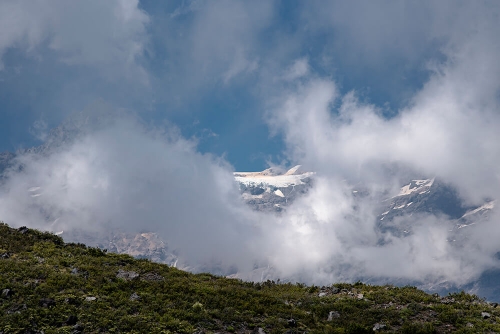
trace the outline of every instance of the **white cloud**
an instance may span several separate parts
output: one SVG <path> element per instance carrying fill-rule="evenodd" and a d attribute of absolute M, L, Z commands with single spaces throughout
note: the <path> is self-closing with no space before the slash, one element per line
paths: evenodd
<path fill-rule="evenodd" d="M 295 80 L 299 78 L 303 77 L 309 73 L 309 66 L 308 59 L 304 58 L 300 58 L 302 59 L 297 59 L 293 64 L 286 72 L 283 78 L 285 80 Z"/>
<path fill-rule="evenodd" d="M 390 59 L 402 57 L 409 63 L 421 61 L 423 54 L 437 47 L 442 47 L 448 44 L 462 43 L 476 27 L 486 21 L 493 22 L 500 9 L 498 3 L 486 1 L 421 1 L 417 3 L 410 1 L 401 1 L 397 3 L 385 0 L 377 2 L 366 0 L 359 0 L 346 2 L 317 0 L 310 2 L 302 8 L 302 20 L 307 29 L 317 33 L 327 33 L 332 30 L 337 33 L 328 42 L 334 49 L 343 51 L 337 54 L 358 64 L 366 66 L 377 66 Z"/>
<path fill-rule="evenodd" d="M 235 54 L 235 58 L 233 59 L 231 64 L 229 68 L 223 75 L 223 80 L 226 84 L 234 77 L 239 74 L 245 73 L 250 73 L 255 71 L 258 67 L 258 61 L 256 60 L 251 61 L 247 60 L 242 49 L 238 49 Z"/>
<path fill-rule="evenodd" d="M 35 57 L 42 57 L 46 54 L 40 48 L 46 45 L 55 52 L 58 59 L 66 63 L 96 67 L 109 79 L 115 79 L 124 75 L 147 82 L 147 75 L 137 61 L 144 51 L 148 41 L 146 27 L 149 22 L 149 18 L 147 14 L 138 8 L 139 0 L 85 1 L 51 1 L 41 0 L 33 1 L 17 0 L 13 1 L 9 0 L 0 3 L 0 58 L 10 48 L 22 48 Z"/>
<path fill-rule="evenodd" d="M 14 226 L 25 225 L 54 231 L 78 229 L 103 232 L 112 228 L 135 232 L 145 229 L 157 232 L 190 263 L 198 264 L 215 259 L 244 267 L 249 262 L 245 247 L 246 241 L 252 235 L 248 223 L 250 218 L 244 214 L 246 210 L 238 200 L 238 190 L 234 182 L 230 168 L 225 161 L 198 153 L 193 143 L 178 136 L 173 128 L 163 133 L 158 130 L 146 130 L 130 118 L 122 116 L 98 128 L 90 124 L 90 131 L 77 137 L 75 141 L 66 141 L 59 146 L 52 143 L 52 149 L 41 155 L 28 153 L 17 157 L 17 164 L 9 173 L 9 178 L 0 190 L 0 215 L 3 221 Z M 19 173 L 17 169 L 18 165 L 23 165 L 23 171 Z"/>
<path fill-rule="evenodd" d="M 222 81 L 226 84 L 240 75 L 251 74 L 259 68 L 259 42 L 258 35 L 271 24 L 273 15 L 273 3 L 265 1 L 256 1 L 251 4 L 221 0 L 213 2 L 193 3 L 197 9 L 189 12 L 192 21 L 187 26 L 183 26 L 181 38 L 171 40 L 167 48 L 177 50 L 171 57 L 178 57 L 179 53 L 190 62 L 180 64 L 186 65 L 189 70 L 186 78 L 192 87 L 201 83 Z M 175 17 L 171 24 L 176 24 Z"/>
<path fill-rule="evenodd" d="M 413 98 L 409 105 L 392 118 L 385 118 L 376 106 L 361 102 L 354 91 L 341 96 L 334 81 L 313 75 L 303 78 L 270 105 L 268 119 L 272 129 L 283 134 L 290 160 L 318 173 L 322 178 L 318 187 L 297 203 L 284 218 L 286 241 L 269 250 L 277 267 L 289 273 L 297 273 L 300 268 L 306 268 L 303 274 L 311 280 L 348 277 L 391 277 L 433 282 L 445 280 L 463 284 L 476 277 L 486 268 L 496 265 L 493 256 L 497 251 L 498 216 L 494 215 L 471 233 L 463 248 L 457 248 L 447 241 L 452 222 L 441 216 L 406 217 L 413 229 L 411 234 L 402 238 L 376 232 L 376 213 L 377 201 L 382 190 L 391 191 L 399 182 L 398 170 L 392 170 L 394 176 L 388 176 L 385 167 L 395 164 L 416 173 L 439 178 L 457 188 L 466 203 L 479 205 L 487 198 L 500 198 L 500 180 L 499 175 L 500 151 L 498 130 L 500 126 L 500 108 L 498 101 L 500 70 L 496 59 L 500 53 L 500 44 L 494 36 L 493 21 L 482 22 L 468 38 L 452 44 L 446 50 L 449 61 L 435 67 L 432 77 Z M 348 185 L 360 181 L 373 194 L 360 202 L 355 201 Z M 294 261 L 284 261 L 289 254 Z M 379 238 L 384 238 L 385 244 L 379 244 Z"/>

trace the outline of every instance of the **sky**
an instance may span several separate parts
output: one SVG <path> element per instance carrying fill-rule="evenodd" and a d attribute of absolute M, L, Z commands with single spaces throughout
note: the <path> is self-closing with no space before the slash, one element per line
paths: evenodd
<path fill-rule="evenodd" d="M 496 236 L 500 233 L 497 214 L 469 236 L 465 249 L 453 249 L 447 242 L 447 216 L 405 217 L 415 224 L 414 234 L 404 238 L 375 231 L 377 195 L 397 190 L 406 173 L 436 177 L 456 188 L 465 205 L 479 205 L 500 195 L 500 105 L 500 39 L 500 3 L 493 1 L 224 1 L 183 1 L 93 0 L 69 2 L 62 0 L 1 0 L 0 5 L 0 151 L 16 151 L 52 141 L 50 130 L 64 123 L 71 136 L 40 156 L 30 152 L 19 154 L 15 163 L 24 168 L 6 170 L 6 181 L 0 192 L 0 219 L 14 226 L 23 225 L 52 229 L 82 227 L 93 229 L 123 228 L 135 232 L 145 229 L 160 233 L 192 263 L 217 261 L 249 270 L 257 263 L 274 266 L 279 273 L 315 282 L 375 275 L 436 281 L 447 279 L 464 285 L 485 270 L 498 267 Z M 313 190 L 281 218 L 252 211 L 240 201 L 232 171 L 257 171 L 272 166 L 290 167 L 297 164 L 316 172 L 319 181 Z M 354 206 L 350 184 L 362 182 L 372 195 Z M 388 176 L 387 166 L 402 166 Z"/>
<path fill-rule="evenodd" d="M 0 74 L 0 151 L 10 151 L 39 145 L 38 131 L 54 128 L 71 113 L 80 111 L 99 100 L 139 113 L 146 122 L 174 122 L 185 137 L 199 139 L 199 150 L 225 156 L 237 170 L 262 170 L 271 162 L 281 163 L 284 144 L 281 136 L 272 136 L 265 118 L 266 101 L 282 83 L 283 73 L 298 59 L 303 59 L 315 74 L 334 79 L 339 89 L 344 93 L 355 89 L 363 100 L 377 104 L 389 116 L 397 114 L 430 75 L 427 62 L 445 60 L 442 49 L 446 44 L 448 27 L 436 27 L 443 16 L 449 16 L 445 8 L 431 8 L 431 2 L 417 6 L 410 2 L 393 6 L 387 1 L 375 6 L 366 1 L 358 12 L 358 5 L 338 2 L 314 2 L 310 5 L 303 2 L 265 1 L 250 3 L 227 1 L 170 1 L 166 4 L 153 1 L 110 1 L 106 6 L 97 1 L 79 2 L 70 5 L 60 1 L 2 1 L 0 48 L 2 70 Z"/>

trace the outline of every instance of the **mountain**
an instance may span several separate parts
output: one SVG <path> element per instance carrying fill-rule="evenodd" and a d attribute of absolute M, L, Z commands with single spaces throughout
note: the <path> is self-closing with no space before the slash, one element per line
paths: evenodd
<path fill-rule="evenodd" d="M 407 221 L 397 218 L 404 217 L 418 216 L 429 214 L 446 217 L 449 227 L 451 233 L 449 241 L 459 245 L 467 236 L 468 229 L 478 227 L 489 218 L 495 207 L 496 200 L 486 200 L 483 205 L 473 206 L 464 205 L 456 190 L 451 186 L 434 178 L 430 179 L 411 180 L 409 183 L 401 187 L 399 193 L 392 197 L 382 200 L 379 212 L 377 224 L 381 231 L 390 231 L 396 235 L 401 235 L 410 232 L 412 228 L 411 221 Z"/>
<path fill-rule="evenodd" d="M 284 172 L 276 169 L 270 168 L 260 172 L 235 172 L 234 177 L 239 186 L 242 197 L 245 202 L 255 210 L 273 212 L 280 212 L 285 208 L 293 203 L 296 198 L 306 194 L 311 187 L 314 173 L 302 171 L 300 164 Z"/>
<path fill-rule="evenodd" d="M 449 221 L 459 220 L 470 210 L 474 210 L 475 208 L 463 205 L 463 201 L 458 195 L 457 191 L 451 186 L 441 182 L 435 178 L 423 179 L 411 180 L 400 188 L 399 193 L 392 197 L 381 200 L 377 225 L 381 231 L 390 231 L 398 236 L 407 233 L 411 230 L 411 223 L 407 223 L 403 220 L 398 220 L 396 225 L 392 222 L 399 217 L 408 217 L 429 214 L 447 217 Z"/>
<path fill-rule="evenodd" d="M 409 180 L 401 185 L 399 192 L 391 196 L 381 196 L 378 203 L 377 228 L 380 232 L 389 232 L 398 237 L 404 237 L 411 234 L 414 227 L 414 219 L 404 219 L 408 217 L 424 217 L 429 214 L 447 218 L 445 222 L 449 225 L 450 237 L 447 241 L 460 248 L 467 236 L 470 228 L 480 228 L 481 224 L 488 219 L 495 208 L 496 201 L 490 200 L 479 206 L 465 206 L 456 189 L 436 178 Z M 261 172 L 243 173 L 234 173 L 244 200 L 254 210 L 280 213 L 302 196 L 306 195 L 315 184 L 315 173 L 301 171 L 301 166 L 297 166 L 285 172 L 272 169 L 268 169 Z M 417 282 L 399 281 L 399 284 L 419 284 L 426 289 L 442 293 L 459 290 L 464 288 L 479 294 L 492 300 L 500 300 L 500 287 L 498 283 L 500 276 L 500 270 L 488 270 L 477 280 L 463 287 L 458 287 L 445 281 L 428 284 Z M 273 277 L 273 268 L 257 268 L 252 273 L 247 273 L 244 277 L 256 280 L 262 278 Z M 353 197 L 359 199 L 368 195 L 368 191 L 360 184 L 353 186 Z M 231 277 L 243 277 L 238 274 Z"/>
<path fill-rule="evenodd" d="M 445 184 L 440 183 L 434 178 L 430 179 L 418 180 L 412 180 L 407 184 L 402 187 L 397 195 L 384 200 L 384 211 L 380 216 L 380 221 L 387 220 L 391 220 L 399 216 L 410 215 L 416 213 L 443 214 L 453 219 L 459 219 L 468 209 L 463 207 L 462 202 L 453 188 Z"/>
<path fill-rule="evenodd" d="M 447 333 L 451 332 L 470 333 L 484 333 L 499 332 L 500 308 L 477 297 L 462 292 L 445 296 L 431 295 L 410 286 L 402 287 L 338 283 L 320 287 L 270 281 L 257 283 L 225 278 L 209 274 L 193 274 L 143 259 L 137 260 L 127 255 L 110 253 L 80 244 L 65 243 L 60 237 L 24 227 L 14 229 L 0 223 L 0 332 L 5 333 L 213 333 L 263 334 L 268 333 Z"/>
<path fill-rule="evenodd" d="M 170 249 L 167 243 L 163 240 L 155 232 L 132 233 L 116 230 L 108 231 L 107 233 L 97 232 L 91 232 L 80 230 L 66 231 L 57 232 L 56 234 L 62 237 L 68 242 L 74 242 L 81 243 L 102 249 L 105 249 L 110 252 L 121 254 L 127 254 L 136 258 L 144 258 L 155 262 L 169 265 L 175 267 L 178 260 L 176 253 Z"/>

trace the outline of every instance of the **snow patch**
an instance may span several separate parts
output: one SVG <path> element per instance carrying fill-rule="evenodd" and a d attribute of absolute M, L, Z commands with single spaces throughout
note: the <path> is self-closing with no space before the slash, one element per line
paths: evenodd
<path fill-rule="evenodd" d="M 298 165 L 288 170 L 284 175 L 295 175 L 299 173 L 297 173 L 301 167 L 301 165 Z"/>
<path fill-rule="evenodd" d="M 482 211 L 486 210 L 490 210 L 494 208 L 495 206 L 495 201 L 490 201 L 479 207 L 473 210 L 467 212 L 461 217 L 465 217 L 476 213 Z"/>
<path fill-rule="evenodd" d="M 274 191 L 274 194 L 281 197 L 285 197 L 281 190 L 280 189 L 276 189 L 278 190 Z"/>
<path fill-rule="evenodd" d="M 462 224 L 458 226 L 458 230 L 459 229 L 470 226 L 474 225 L 477 223 L 473 223 L 469 224 Z"/>
<path fill-rule="evenodd" d="M 291 186 L 304 184 L 303 180 L 308 178 L 315 174 L 314 172 L 297 173 L 301 165 L 299 165 L 292 168 L 284 174 L 279 174 L 275 171 L 271 169 L 268 169 L 261 172 L 235 172 L 234 175 L 236 181 L 247 186 L 256 186 L 261 187 L 272 186 L 276 188 L 285 188 Z"/>
<path fill-rule="evenodd" d="M 422 194 L 426 193 L 434 183 L 434 177 L 433 179 L 419 180 L 413 180 L 407 185 L 403 186 L 400 190 L 399 194 L 393 197 L 403 196 L 418 192 Z"/>

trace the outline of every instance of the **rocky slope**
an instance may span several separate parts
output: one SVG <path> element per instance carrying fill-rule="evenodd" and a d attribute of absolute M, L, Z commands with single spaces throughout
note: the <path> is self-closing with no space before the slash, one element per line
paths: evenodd
<path fill-rule="evenodd" d="M 253 283 L 206 274 L 192 274 L 164 265 L 123 255 L 110 253 L 80 244 L 67 244 L 59 237 L 23 227 L 16 230 L 0 223 L 0 332 L 7 333 L 207 333 L 263 334 L 268 333 L 451 333 L 491 333 L 500 331 L 500 312 L 496 303 L 487 303 L 476 296 L 460 293 L 445 296 L 431 295 L 410 286 L 402 287 L 336 283 L 321 287 L 287 283 L 281 284 L 271 281 Z"/>

